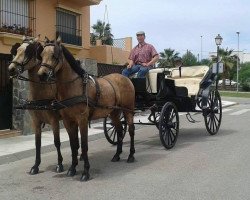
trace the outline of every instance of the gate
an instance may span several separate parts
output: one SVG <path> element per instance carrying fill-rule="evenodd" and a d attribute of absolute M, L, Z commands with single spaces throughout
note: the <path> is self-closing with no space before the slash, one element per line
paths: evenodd
<path fill-rule="evenodd" d="M 7 54 L 0 54 L 0 130 L 7 129 L 11 129 L 12 127 L 12 82 L 9 78 L 8 69 L 8 64 L 12 59 L 11 55 Z"/>

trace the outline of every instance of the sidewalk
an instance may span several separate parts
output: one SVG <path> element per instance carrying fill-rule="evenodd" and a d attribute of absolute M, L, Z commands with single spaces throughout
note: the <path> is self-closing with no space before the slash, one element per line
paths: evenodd
<path fill-rule="evenodd" d="M 1 139 L 0 140 L 0 165 L 18 160 L 32 156 L 35 156 L 35 142 L 34 135 L 30 135 L 26 136 L 19 136 Z M 42 153 L 44 153 L 56 150 L 54 146 L 54 142 L 53 135 L 52 131 L 45 131 L 47 132 L 42 132 Z M 104 137 L 103 128 L 102 129 L 103 125 L 102 121 L 97 123 L 91 124 L 91 127 L 88 132 L 89 134 L 89 141 L 92 141 Z M 60 137 L 62 145 L 61 146 L 62 148 L 67 147 L 69 146 L 69 142 L 68 135 L 65 129 L 61 129 L 60 132 Z M 222 101 L 222 106 L 223 108 L 237 104 L 234 102 L 226 101 Z M 135 120 L 136 121 L 140 120 L 143 121 L 147 120 L 147 116 L 137 116 Z"/>

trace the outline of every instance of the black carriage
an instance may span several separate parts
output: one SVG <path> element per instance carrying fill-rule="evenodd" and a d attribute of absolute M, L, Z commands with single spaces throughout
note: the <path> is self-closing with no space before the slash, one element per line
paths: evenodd
<path fill-rule="evenodd" d="M 192 122 L 195 122 L 189 113 L 191 112 L 198 113 L 202 113 L 208 133 L 212 135 L 216 134 L 219 130 L 222 117 L 222 104 L 220 95 L 217 89 L 217 80 L 218 70 L 216 65 L 215 68 L 204 66 L 180 67 L 167 69 L 159 68 L 150 70 L 146 78 L 131 78 L 135 88 L 136 96 L 135 101 L 136 105 L 135 112 L 149 110 L 148 123 L 139 122 L 134 124 L 154 125 L 158 128 L 161 142 L 166 149 L 171 149 L 175 144 L 177 140 L 179 132 L 179 112 L 186 112 L 188 120 Z M 104 121 L 104 132 L 107 139 L 111 144 L 117 144 L 116 131 L 108 116 Z M 125 119 L 121 115 L 121 119 L 123 126 L 123 133 L 125 137 L 127 127 Z"/>

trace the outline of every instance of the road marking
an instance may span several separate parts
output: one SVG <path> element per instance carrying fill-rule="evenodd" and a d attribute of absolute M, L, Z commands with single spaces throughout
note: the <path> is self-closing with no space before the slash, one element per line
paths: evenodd
<path fill-rule="evenodd" d="M 222 109 L 223 114 L 224 113 L 232 110 L 234 109 Z"/>
<path fill-rule="evenodd" d="M 250 111 L 250 109 L 243 109 L 241 110 L 240 110 L 236 112 L 229 114 L 230 115 L 239 115 L 247 112 Z"/>

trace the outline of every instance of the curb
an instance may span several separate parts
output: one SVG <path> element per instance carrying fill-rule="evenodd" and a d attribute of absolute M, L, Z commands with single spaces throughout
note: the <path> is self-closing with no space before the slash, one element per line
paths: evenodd
<path fill-rule="evenodd" d="M 36 148 L 24 151 L 22 151 L 17 153 L 1 156 L 0 157 L 0 165 L 2 165 L 17 161 L 27 158 L 36 156 L 35 155 L 35 149 Z M 41 149 L 41 154 L 50 153 L 48 152 L 56 151 L 54 144 L 50 144 L 52 145 L 42 146 Z M 94 135 L 89 135 L 88 137 L 88 141 L 94 141 L 105 137 L 104 133 L 98 133 Z M 69 147 L 70 147 L 70 145 L 69 141 L 63 141 L 65 142 L 61 142 L 61 149 L 63 149 Z"/>

